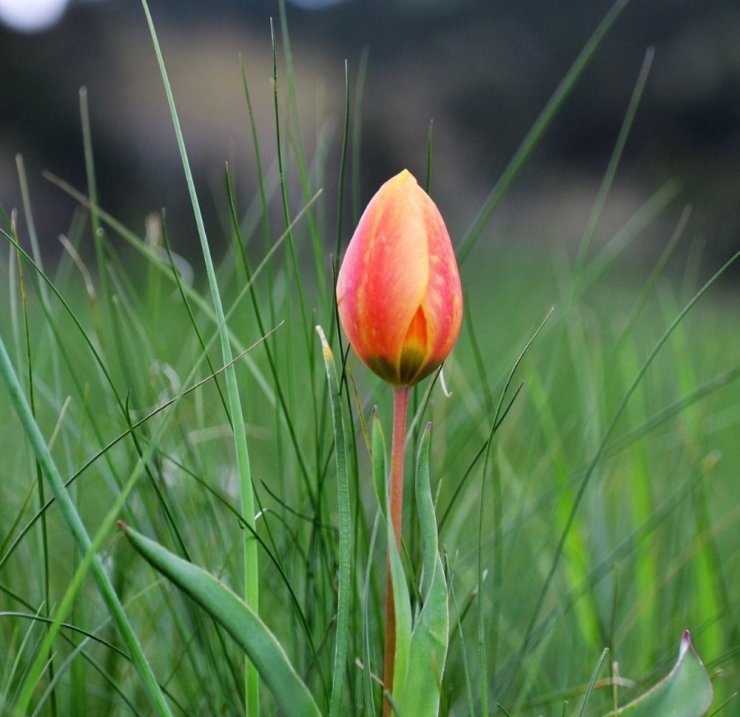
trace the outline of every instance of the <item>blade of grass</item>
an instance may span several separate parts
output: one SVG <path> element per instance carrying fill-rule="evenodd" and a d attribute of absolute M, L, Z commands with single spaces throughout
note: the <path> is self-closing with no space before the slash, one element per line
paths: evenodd
<path fill-rule="evenodd" d="M 261 208 L 264 240 L 264 249 L 267 253 L 270 248 L 270 223 L 267 194 L 265 180 L 265 173 L 263 168 L 259 137 L 257 129 L 244 61 L 240 54 L 240 67 L 243 89 L 248 113 L 251 136 L 255 155 L 256 172 L 258 183 L 258 190 Z M 272 287 L 272 282 L 268 280 L 268 286 Z M 269 316 L 274 321 L 274 313 Z"/>
<path fill-rule="evenodd" d="M 329 389 L 334 428 L 335 454 L 337 477 L 337 502 L 339 517 L 339 563 L 336 635 L 330 709 L 330 717 L 340 715 L 342 707 L 342 694 L 344 686 L 349 638 L 349 622 L 351 603 L 351 560 L 352 548 L 351 544 L 352 532 L 347 450 L 339 384 L 333 355 L 321 327 L 317 325 L 316 330 L 320 338 Z"/>
<path fill-rule="evenodd" d="M 455 625 L 457 629 L 462 657 L 465 686 L 466 705 L 468 712 L 468 717 L 475 717 L 474 697 L 471 677 L 465 641 L 462 629 L 462 618 L 454 589 L 452 574 L 447 556 L 445 559 L 445 570 L 449 577 L 448 584 L 450 599 L 455 616 Z M 450 647 L 452 647 L 452 640 L 450 640 Z"/>
<path fill-rule="evenodd" d="M 359 219 L 361 208 L 361 187 L 360 180 L 361 174 L 362 104 L 364 95 L 369 53 L 366 45 L 361 51 L 353 101 L 354 110 L 353 116 L 351 145 L 352 173 L 352 220 L 355 225 Z"/>
<path fill-rule="evenodd" d="M 580 297 L 592 286 L 595 285 L 597 281 L 614 262 L 617 257 L 625 251 L 634 240 L 678 195 L 680 191 L 680 183 L 674 180 L 669 180 L 649 197 L 622 228 L 614 234 L 601 250 L 582 270 L 580 282 Z"/>
<path fill-rule="evenodd" d="M 95 253 L 103 307 L 103 316 L 104 324 L 111 315 L 111 297 L 106 266 L 105 239 L 97 208 L 99 204 L 92 139 L 88 101 L 87 88 L 83 86 L 79 92 L 80 113 L 81 119 L 85 168 L 90 206 L 90 220 L 95 249 Z"/>
<path fill-rule="evenodd" d="M 372 558 L 379 529 L 383 524 L 383 518 L 379 510 L 374 522 L 368 550 L 366 567 L 363 585 L 362 620 L 363 628 L 363 691 L 366 714 L 376 714 L 373 684 L 374 676 L 372 672 L 370 629 L 370 591 L 373 562 Z M 385 473 L 385 458 L 383 454 L 383 476 Z"/>
<path fill-rule="evenodd" d="M 31 254 L 39 267 L 43 268 L 43 261 L 35 222 L 27 176 L 23 157 L 19 153 L 16 157 L 16 163 L 25 221 L 31 246 Z M 60 366 L 57 354 L 53 351 L 48 353 L 51 363 L 53 382 L 57 394 L 61 394 L 61 379 Z M 43 304 L 48 308 L 50 306 L 48 286 L 39 277 L 38 286 L 39 295 Z M 66 459 L 69 463 L 69 451 L 65 441 L 63 445 Z M 50 341 L 52 338 L 52 332 L 49 328 L 48 334 Z"/>
<path fill-rule="evenodd" d="M 672 234 L 641 290 L 622 332 L 612 353 L 612 359 L 619 354 L 624 341 L 631 335 L 634 327 L 647 301 L 648 296 L 655 286 L 673 252 L 684 233 L 691 211 L 691 207 L 687 205 L 683 210 Z"/>
<path fill-rule="evenodd" d="M 146 0 L 142 2 L 165 90 L 197 227 L 218 327 L 224 366 L 232 362 L 231 347 L 226 328 L 226 321 L 207 236 L 171 87 L 153 21 Z M 225 373 L 226 387 L 233 429 L 237 468 L 240 484 L 241 511 L 247 524 L 255 528 L 255 503 L 252 484 L 251 468 L 240 396 L 234 367 L 230 366 Z M 259 616 L 259 577 L 257 544 L 250 536 L 245 534 L 244 555 L 244 575 L 246 604 Z M 258 717 L 260 711 L 259 694 L 259 674 L 253 665 L 246 661 L 245 678 L 246 714 L 252 717 Z"/>
<path fill-rule="evenodd" d="M 292 121 L 289 125 L 290 135 L 294 149 L 294 165 L 297 171 L 304 199 L 312 194 L 303 135 L 303 123 L 301 119 L 295 84 L 295 76 L 291 43 L 284 0 L 278 0 L 279 16 L 285 61 L 285 76 L 287 92 L 287 110 L 292 111 Z M 327 269 L 321 235 L 313 212 L 308 215 L 307 223 L 313 254 L 318 292 L 322 304 L 328 308 L 329 297 L 326 273 Z M 308 357 L 313 357 L 314 353 L 311 349 L 310 326 L 306 326 L 307 332 L 306 336 Z M 317 143 L 319 150 L 322 143 L 320 136 Z M 274 84 L 277 88 L 276 76 Z M 323 183 L 319 180 L 319 186 Z"/>
<path fill-rule="evenodd" d="M 350 99 L 348 62 L 345 60 L 344 68 L 345 72 L 345 81 L 344 85 L 345 95 L 345 105 L 342 140 L 340 154 L 340 159 L 338 185 L 337 212 L 337 221 L 335 255 L 333 261 L 334 275 L 337 272 L 343 233 L 345 185 L 345 177 L 349 142 L 350 120 Z"/>
<path fill-rule="evenodd" d="M 430 119 L 427 137 L 426 165 L 425 182 L 425 190 L 427 194 L 431 195 L 432 183 L 432 161 L 433 119 Z"/>
<path fill-rule="evenodd" d="M 30 329 L 28 300 L 22 262 L 20 254 L 16 252 L 19 286 L 23 318 L 24 338 L 26 357 L 29 405 L 33 419 L 36 420 L 37 415 L 34 384 L 33 358 Z M 50 592 L 49 547 L 47 523 L 44 515 L 40 523 L 40 540 L 41 544 L 44 603 L 40 614 L 44 617 L 48 617 L 51 603 Z M 39 506 L 45 504 L 45 495 L 41 465 L 37 457 L 34 464 Z M 57 715 L 57 708 L 56 695 L 52 694 L 50 702 L 50 711 L 53 717 Z M 49 679 L 53 683 L 55 671 L 53 656 L 49 661 Z M 14 238 L 18 242 L 17 230 L 13 215 L 11 222 Z"/>
<path fill-rule="evenodd" d="M 588 702 L 598 679 L 598 675 L 602 668 L 605 660 L 609 652 L 608 648 L 604 648 L 593 671 L 585 692 L 578 715 L 578 717 L 585 717 Z"/>
<path fill-rule="evenodd" d="M 628 137 L 638 109 L 654 57 L 654 48 L 650 47 L 645 54 L 643 62 L 637 79 L 614 146 L 586 227 L 579 249 L 574 268 L 572 290 L 577 294 L 580 276 L 595 236 L 600 219 L 614 180 L 623 152 Z"/>
<path fill-rule="evenodd" d="M 464 264 L 481 235 L 492 215 L 506 194 L 521 170 L 553 121 L 564 101 L 569 95 L 606 35 L 627 4 L 628 0 L 617 0 L 598 26 L 581 51 L 520 145 L 470 227 L 461 240 L 457 254 L 460 266 Z"/>

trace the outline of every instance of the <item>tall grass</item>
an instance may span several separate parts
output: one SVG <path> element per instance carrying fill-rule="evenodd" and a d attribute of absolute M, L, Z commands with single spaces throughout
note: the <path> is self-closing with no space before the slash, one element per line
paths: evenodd
<path fill-rule="evenodd" d="M 29 404 L 23 427 L 5 389 L 0 397 L 0 711 L 45 715 L 149 715 L 160 694 L 174 715 L 242 714 L 257 698 L 265 715 L 277 711 L 269 692 L 244 689 L 243 656 L 221 628 L 141 561 L 111 527 L 119 518 L 244 593 L 248 570 L 258 571 L 260 613 L 325 712 L 375 715 L 381 704 L 385 548 L 372 476 L 369 428 L 374 408 L 388 426 L 391 398 L 347 349 L 338 333 L 332 289 L 337 256 L 360 212 L 361 96 L 365 59 L 347 73 L 341 161 L 336 167 L 320 142 L 317 155 L 307 156 L 293 78 L 289 32 L 283 17 L 275 36 L 274 106 L 278 156 L 265 158 L 252 117 L 248 64 L 243 67 L 246 112 L 258 157 L 257 196 L 242 196 L 228 171 L 224 179 L 227 235 L 201 227 L 202 254 L 215 260 L 206 285 L 197 266 L 192 277 L 169 235 L 166 216 L 152 217 L 144 236 L 98 204 L 86 96 L 81 99 L 88 186 L 84 191 L 48 176 L 80 204 L 58 265 L 44 261 L 34 232 L 32 186 L 19 162 L 25 204 L 21 216 L 4 215 L 0 331 L 20 397 Z M 634 218 L 610 237 L 598 224 L 645 81 L 649 59 L 635 89 L 579 251 L 527 252 L 489 230 L 488 221 L 624 3 L 618 3 L 522 144 L 503 178 L 468 229 L 449 227 L 460 243 L 467 311 L 461 340 L 444 368 L 448 397 L 435 379 L 414 388 L 407 442 L 417 444 L 426 421 L 432 420 L 432 484 L 451 605 L 448 661 L 441 690 L 443 714 L 603 714 L 666 672 L 686 627 L 713 677 L 718 714 L 733 714 L 740 664 L 737 603 L 740 592 L 740 505 L 737 500 L 740 416 L 740 335 L 736 329 L 740 300 L 703 264 L 682 265 L 672 254 L 692 222 L 669 185 L 657 191 Z M 323 325 L 337 362 L 341 401 L 332 403 L 315 324 Z M 422 543 L 416 518 L 407 512 L 403 560 L 418 578 Z M 631 259 L 630 242 L 644 234 L 667 247 L 651 268 Z M 70 528 L 69 514 L 93 537 L 94 551 Z M 346 445 L 337 462 L 334 426 L 343 422 Z M 338 500 L 337 479 L 349 494 L 350 516 Z M 337 628 L 346 634 L 347 659 L 335 647 Z M 338 187 L 341 207 L 331 205 L 326 187 Z M 338 615 L 338 589 L 349 593 Z M 553 305 L 555 310 L 528 346 Z M 663 236 L 667 219 L 677 228 Z"/>

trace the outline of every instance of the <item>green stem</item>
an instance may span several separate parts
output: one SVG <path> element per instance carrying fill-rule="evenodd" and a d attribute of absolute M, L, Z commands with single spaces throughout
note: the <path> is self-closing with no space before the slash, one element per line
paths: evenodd
<path fill-rule="evenodd" d="M 401 540 L 404 475 L 405 439 L 407 418 L 409 386 L 399 386 L 394 389 L 392 446 L 391 452 L 390 497 L 390 517 L 396 541 L 400 551 Z M 384 682 L 385 690 L 392 694 L 396 641 L 396 622 L 391 575 L 389 566 L 387 572 L 386 599 L 386 624 L 384 666 Z M 390 717 L 391 713 L 390 701 L 384 700 L 383 713 L 385 717 Z"/>

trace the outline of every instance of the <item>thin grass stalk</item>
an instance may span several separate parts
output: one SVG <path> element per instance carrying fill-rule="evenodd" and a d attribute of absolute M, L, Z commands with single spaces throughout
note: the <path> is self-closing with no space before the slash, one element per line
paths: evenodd
<path fill-rule="evenodd" d="M 595 667 L 594 668 L 588 684 L 578 713 L 578 717 L 585 717 L 588 703 L 597 681 L 598 675 L 609 652 L 609 648 L 604 648 Z"/>
<path fill-rule="evenodd" d="M 309 349 L 310 344 L 308 322 L 308 314 L 305 302 L 305 294 L 297 254 L 293 232 L 289 229 L 291 225 L 288 192 L 288 182 L 281 130 L 281 115 L 279 105 L 277 63 L 277 48 L 274 28 L 272 20 L 270 24 L 271 30 L 273 69 L 273 97 L 276 139 L 276 152 L 278 164 L 279 179 L 284 225 L 288 233 L 287 241 L 292 264 L 292 275 L 296 282 L 296 292 L 298 296 L 305 344 L 308 356 L 312 353 Z"/>
<path fill-rule="evenodd" d="M 20 253 L 16 252 L 17 267 L 22 311 L 26 356 L 29 404 L 32 416 L 36 420 L 36 408 L 34 382 L 34 371 L 30 332 L 28 300 L 22 263 Z M 40 611 L 41 616 L 48 617 L 51 603 L 50 592 L 49 543 L 46 516 L 40 522 L 40 534 L 42 557 L 43 584 L 44 604 Z M 45 504 L 45 495 L 41 465 L 38 458 L 34 457 L 34 464 L 39 507 Z M 53 683 L 55 674 L 55 665 L 53 655 L 49 661 L 49 680 Z M 56 694 L 51 693 L 50 710 L 53 717 L 57 714 Z M 18 241 L 16 224 L 13 220 L 12 225 L 15 240 Z"/>
<path fill-rule="evenodd" d="M 103 302 L 104 322 L 111 317 L 110 301 L 111 297 L 106 265 L 106 259 L 104 237 L 98 210 L 98 196 L 89 111 L 87 89 L 83 86 L 79 92 L 80 113 L 82 129 L 83 147 L 88 194 L 90 205 L 90 215 L 91 229 L 94 242 L 100 292 Z"/>
<path fill-rule="evenodd" d="M 335 253 L 332 266 L 334 276 L 334 280 L 338 270 L 343 230 L 345 186 L 345 177 L 349 142 L 350 120 L 350 99 L 348 62 L 345 60 L 344 68 L 345 72 L 345 80 L 344 84 L 345 96 L 345 105 L 342 140 L 340 155 L 338 186 L 337 213 L 337 219 Z M 335 289 L 335 279 L 333 284 Z"/>
<path fill-rule="evenodd" d="M 24 216 L 31 246 L 31 254 L 39 268 L 43 269 L 43 260 L 31 202 L 31 198 L 25 166 L 22 155 L 18 154 L 16 158 L 16 162 Z M 62 394 L 62 382 L 59 357 L 56 351 L 49 351 L 49 357 L 54 389 L 58 399 Z M 42 305 L 47 316 L 51 316 L 49 289 L 43 279 L 39 275 L 38 280 L 38 292 Z M 69 467 L 72 463 L 69 443 L 63 435 L 62 444 L 66 463 Z M 47 332 L 49 343 L 51 346 L 55 338 L 52 325 L 47 323 Z"/>
<path fill-rule="evenodd" d="M 427 137 L 426 165 L 425 182 L 425 192 L 431 196 L 432 190 L 432 162 L 433 132 L 433 119 L 430 119 Z"/>
<path fill-rule="evenodd" d="M 244 420 L 235 369 L 232 363 L 232 353 L 226 326 L 226 321 L 210 249 L 174 99 L 153 21 L 146 0 L 142 2 L 166 94 L 194 214 L 216 317 L 224 365 L 228 366 L 224 374 L 233 430 L 237 469 L 239 475 L 241 511 L 246 524 L 255 529 L 255 504 L 249 455 Z M 244 546 L 244 559 L 245 603 L 259 616 L 259 576 L 257 543 L 253 539 L 250 531 L 245 531 Z M 246 714 L 250 717 L 258 717 L 260 711 L 259 694 L 259 675 L 253 664 L 245 658 L 245 686 Z"/>
<path fill-rule="evenodd" d="M 43 262 L 31 201 L 30 193 L 24 161 L 22 155 L 18 154 L 16 158 L 16 163 L 25 221 L 31 246 L 31 254 L 39 267 L 43 267 Z M 59 360 L 56 352 L 50 351 L 50 358 L 54 385 L 57 395 L 61 395 L 61 376 Z M 42 303 L 49 308 L 49 291 L 43 280 L 39 277 L 38 286 L 39 295 Z M 63 446 L 65 453 L 65 459 L 70 462 L 69 446 L 65 439 Z M 49 339 L 53 338 L 52 328 L 47 326 Z"/>
<path fill-rule="evenodd" d="M 579 283 L 579 296 L 583 296 L 590 287 L 596 284 L 598 280 L 614 262 L 617 257 L 624 252 L 640 233 L 650 225 L 670 204 L 679 194 L 681 188 L 679 182 L 673 179 L 666 182 L 645 201 L 630 218 L 611 238 L 583 269 Z"/>
<path fill-rule="evenodd" d="M 262 219 L 263 239 L 265 254 L 269 253 L 271 248 L 271 237 L 269 209 L 259 135 L 254 115 L 253 106 L 243 59 L 240 55 L 240 67 L 244 94 L 248 113 L 250 129 L 255 156 L 255 162 Z M 273 279 L 271 266 L 267 266 L 267 290 L 270 322 L 274 324 L 275 320 L 275 313 L 273 291 Z"/>
<path fill-rule="evenodd" d="M 361 184 L 360 180 L 361 174 L 362 107 L 362 102 L 364 94 L 369 52 L 367 46 L 364 46 L 361 51 L 353 101 L 354 105 L 351 145 L 352 179 L 352 223 L 356 224 L 359 219 L 361 208 Z"/>
<path fill-rule="evenodd" d="M 617 0 L 591 36 L 527 134 L 503 172 L 501 177 L 492 190 L 472 224 L 465 234 L 457 251 L 458 263 L 462 266 L 480 237 L 491 216 L 506 194 L 521 170 L 553 121 L 565 100 L 569 95 L 606 35 L 627 4 L 629 0 Z"/>
<path fill-rule="evenodd" d="M 340 387 L 333 355 L 321 327 L 317 325 L 316 329 L 320 338 L 329 389 L 334 431 L 336 467 L 337 473 L 337 503 L 339 522 L 337 622 L 330 708 L 329 717 L 337 717 L 341 714 L 343 689 L 345 680 L 349 638 L 349 625 L 351 601 L 352 527 L 348 467 L 348 449 L 341 402 Z"/>
<path fill-rule="evenodd" d="M 315 359 L 310 340 L 310 327 L 304 287 L 293 232 L 288 230 L 288 255 L 286 259 L 286 276 L 296 282 L 300 317 L 300 325 L 303 335 L 309 386 L 308 394 L 311 401 L 313 416 L 317 415 L 317 391 L 315 385 Z M 278 90 L 277 45 L 274 23 L 271 18 L 270 25 L 272 50 L 273 100 L 276 146 L 281 202 L 285 226 L 290 227 L 290 210 L 288 194 L 287 149 L 283 145 L 283 134 Z M 328 563 L 323 556 L 324 546 L 316 526 L 323 522 L 322 513 L 323 481 L 317 464 L 315 473 L 317 480 L 313 504 L 314 520 L 309 541 L 309 552 L 312 558 L 317 555 L 321 566 L 325 570 Z M 288 105 L 297 106 L 292 78 L 292 56 L 285 18 L 284 4 L 280 3 L 280 15 L 286 67 L 286 83 L 288 91 Z M 313 570 L 306 562 L 307 574 L 305 583 L 306 600 L 314 600 L 316 605 L 322 606 L 328 604 L 324 596 L 318 596 L 311 593 L 312 585 L 321 590 L 324 585 L 323 581 L 317 580 L 318 570 Z M 307 187 L 305 175 L 305 155 L 298 125 L 297 130 L 298 145 L 295 162 L 304 191 Z M 287 345 L 283 363 L 290 383 L 293 375 L 293 351 Z M 316 261 L 316 236 L 311 215 L 309 215 L 309 230 L 314 246 L 314 257 Z M 321 615 L 317 609 L 315 617 L 320 621 Z M 292 316 L 289 312 L 288 319 L 290 329 Z M 320 270 L 317 275 L 321 284 L 322 276 Z M 278 391 L 284 390 L 278 386 Z"/>
<path fill-rule="evenodd" d="M 619 355 L 622 347 L 628 336 L 632 334 L 633 329 L 647 301 L 648 296 L 655 286 L 665 267 L 682 237 L 691 213 L 691 207 L 687 204 L 682 211 L 676 226 L 647 279 L 642 286 L 640 293 L 611 353 L 610 364 Z"/>
<path fill-rule="evenodd" d="M 573 294 L 577 294 L 581 272 L 584 266 L 595 235 L 601 215 L 612 186 L 634 119 L 636 115 L 654 58 L 654 48 L 650 47 L 646 53 L 631 96 L 614 146 L 585 230 L 576 259 L 572 287 Z"/>
<path fill-rule="evenodd" d="M 462 617 L 454 589 L 454 584 L 452 570 L 447 556 L 445 554 L 445 572 L 449 577 L 448 585 L 451 605 L 454 611 L 455 617 L 455 625 L 460 644 L 465 684 L 466 705 L 468 710 L 468 717 L 475 717 L 475 712 L 473 688 L 464 636 L 462 628 Z"/>
<path fill-rule="evenodd" d="M 489 708 L 488 649 L 487 645 L 485 623 L 486 611 L 484 607 L 482 586 L 484 578 L 483 560 L 485 491 L 490 455 L 496 424 L 494 420 L 486 445 L 479 495 L 477 562 L 478 577 L 477 628 L 478 669 L 480 713 L 481 717 L 489 717 Z M 501 528 L 498 523 L 494 523 L 494 544 L 498 543 L 495 532 Z M 498 564 L 498 555 L 494 555 L 494 567 Z M 498 604 L 498 597 L 494 592 L 494 603 Z M 503 390 L 501 398 L 502 400 L 506 389 Z M 497 606 L 493 613 L 499 612 Z M 494 635 L 497 629 L 493 627 Z"/>

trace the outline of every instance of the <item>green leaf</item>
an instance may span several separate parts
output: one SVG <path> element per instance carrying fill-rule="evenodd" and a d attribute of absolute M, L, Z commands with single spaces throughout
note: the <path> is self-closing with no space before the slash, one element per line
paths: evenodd
<path fill-rule="evenodd" d="M 429 458 L 431 427 L 428 425 L 420 445 L 416 482 L 416 495 L 423 550 L 423 567 L 421 590 L 424 603 L 412 635 L 410 669 L 403 696 L 405 709 L 403 714 L 438 715 L 439 709 L 441 682 L 448 648 L 449 622 L 448 593 L 441 559 L 438 550 L 437 528 L 429 477 Z"/>
<path fill-rule="evenodd" d="M 610 712 L 607 717 L 626 715 L 628 717 L 700 717 L 706 714 L 711 705 L 713 697 L 713 689 L 708 675 L 701 660 L 695 651 L 691 643 L 689 632 L 685 631 L 681 639 L 678 660 L 669 674 L 641 696 L 614 712 Z"/>
<path fill-rule="evenodd" d="M 395 610 L 396 630 L 396 640 L 393 679 L 393 694 L 391 698 L 391 702 L 394 712 L 403 717 L 404 713 L 400 708 L 398 696 L 403 693 L 409 666 L 411 640 L 413 619 L 407 581 L 400 554 L 400 547 L 396 541 L 392 520 L 386 520 L 388 548 L 388 557 Z M 386 499 L 386 516 L 391 516 L 390 501 L 390 485 L 388 485 Z M 386 694 L 386 698 L 391 697 Z"/>
<path fill-rule="evenodd" d="M 135 549 L 155 568 L 195 601 L 219 623 L 243 649 L 257 669 L 270 690 L 281 712 L 289 717 L 320 717 L 321 713 L 308 689 L 293 667 L 283 648 L 274 635 L 254 611 L 231 590 L 203 569 L 175 555 L 156 542 L 144 536 L 121 522 L 120 526 Z"/>
<path fill-rule="evenodd" d="M 423 434 L 419 449 L 416 478 L 416 492 L 417 510 L 422 542 L 423 564 L 421 583 L 422 608 L 413 626 L 408 649 L 408 656 L 402 672 L 399 668 L 398 653 L 394 678 L 394 702 L 400 715 L 413 715 L 422 717 L 438 715 L 439 709 L 441 681 L 447 654 L 449 629 L 448 592 L 441 559 L 438 550 L 438 534 L 429 477 L 429 463 L 431 428 L 430 423 Z"/>

